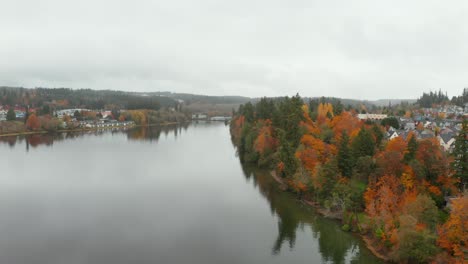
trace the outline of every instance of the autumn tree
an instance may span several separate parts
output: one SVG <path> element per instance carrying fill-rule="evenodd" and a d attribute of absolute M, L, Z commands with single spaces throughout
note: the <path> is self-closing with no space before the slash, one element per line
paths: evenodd
<path fill-rule="evenodd" d="M 264 121 L 262 120 L 257 123 L 257 131 L 258 129 L 257 137 L 254 142 L 254 146 L 253 147 L 255 151 L 259 154 L 258 161 L 258 166 L 268 166 L 272 159 L 272 154 L 275 152 L 278 145 L 278 141 L 274 134 L 274 130 L 269 119 Z"/>
<path fill-rule="evenodd" d="M 320 124 L 324 123 L 326 119 L 331 119 L 333 116 L 334 115 L 333 108 L 332 104 L 328 103 L 321 103 L 320 105 L 319 103 L 318 109 L 317 122 Z"/>
<path fill-rule="evenodd" d="M 439 234 L 438 242 L 439 246 L 447 250 L 451 254 L 457 258 L 460 262 L 458 263 L 465 263 L 467 255 L 468 249 L 468 196 L 464 196 L 453 200 L 450 215 L 446 223 L 441 226 L 438 230 Z"/>
<path fill-rule="evenodd" d="M 372 220 L 373 226 L 377 235 L 384 243 L 392 245 L 396 243 L 397 233 L 397 227 L 398 217 L 400 214 L 400 205 L 402 198 L 402 193 L 401 182 L 396 176 L 384 175 L 374 184 L 370 184 L 364 194 L 364 198 L 366 206 L 365 210 Z"/>
<path fill-rule="evenodd" d="M 258 135 L 254 145 L 255 150 L 261 154 L 264 154 L 265 152 L 269 152 L 273 151 L 276 146 L 277 143 L 275 137 L 274 139 L 273 130 L 270 120 L 266 120 L 258 125 L 260 126 L 259 130 Z"/>
<path fill-rule="evenodd" d="M 436 180 L 439 175 L 443 175 L 447 173 L 448 165 L 445 153 L 442 150 L 440 146 L 438 141 L 434 138 L 430 139 L 427 139 L 420 141 L 416 154 L 416 158 L 422 166 L 423 173 L 423 177 L 432 183 L 436 181 Z"/>
<path fill-rule="evenodd" d="M 71 117 L 70 116 L 65 114 L 65 116 L 64 114 L 62 120 L 65 122 L 70 122 L 71 121 Z"/>
<path fill-rule="evenodd" d="M 53 132 L 58 130 L 63 122 L 57 118 L 53 117 L 50 116 L 50 115 L 40 116 L 40 122 L 42 129 L 47 130 L 45 131 Z"/>
<path fill-rule="evenodd" d="M 38 117 L 34 114 L 31 114 L 27 120 L 26 125 L 27 128 L 31 130 L 39 130 L 41 128 L 41 124 Z"/>
<path fill-rule="evenodd" d="M 135 123 L 135 124 L 140 125 L 147 125 L 147 119 L 146 112 L 143 110 L 129 110 L 128 113 L 130 114 L 131 118 Z"/>
<path fill-rule="evenodd" d="M 342 134 L 345 130 L 347 132 L 348 136 L 353 137 L 357 135 L 362 125 L 360 120 L 349 112 L 343 112 L 340 114 L 335 116 L 331 122 L 330 125 L 331 129 L 332 128 L 334 135 L 334 140 L 336 141 L 340 141 L 341 139 Z"/>
<path fill-rule="evenodd" d="M 402 213 L 412 216 L 415 220 L 425 228 L 432 231 L 435 231 L 438 219 L 438 213 L 439 215 L 438 209 L 433 199 L 429 196 L 425 194 L 418 194 L 415 199 L 409 198 L 409 202 L 405 203 L 402 209 Z M 408 194 L 409 192 L 405 193 Z"/>
<path fill-rule="evenodd" d="M 398 176 L 402 173 L 403 169 L 403 159 L 406 149 L 406 142 L 400 137 L 396 137 L 388 142 L 385 148 L 385 150 L 379 153 L 376 158 L 378 166 L 382 174 L 388 174 Z"/>

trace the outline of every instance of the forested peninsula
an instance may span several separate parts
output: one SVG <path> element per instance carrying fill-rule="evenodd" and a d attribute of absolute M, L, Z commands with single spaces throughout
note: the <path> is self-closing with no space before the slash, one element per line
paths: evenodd
<path fill-rule="evenodd" d="M 387 260 L 402 263 L 466 263 L 468 254 L 468 197 L 462 193 L 467 181 L 467 167 L 468 125 L 466 119 L 460 120 L 460 130 L 455 139 L 455 148 L 449 153 L 441 147 L 436 137 L 419 138 L 417 130 L 407 132 L 404 136 L 389 137 L 391 127 L 386 122 L 359 119 L 356 111 L 352 109 L 347 110 L 338 102 L 332 103 L 325 100 L 305 102 L 300 96 L 271 99 L 263 98 L 255 104 L 247 103 L 238 108 L 231 123 L 231 136 L 242 162 L 270 169 L 273 176 L 286 186 L 287 191 L 297 194 L 298 200 L 315 206 L 325 215 L 339 219 L 343 230 L 361 234 L 375 254 Z"/>

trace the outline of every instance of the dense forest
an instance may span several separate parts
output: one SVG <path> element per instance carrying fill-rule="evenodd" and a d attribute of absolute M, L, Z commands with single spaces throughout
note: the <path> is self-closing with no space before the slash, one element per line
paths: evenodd
<path fill-rule="evenodd" d="M 173 107 L 177 105 L 177 101 L 169 97 L 154 95 L 146 95 L 129 92 L 106 90 L 102 90 L 80 89 L 76 90 L 67 88 L 58 88 L 54 89 L 48 88 L 37 88 L 33 89 L 9 87 L 0 87 L 0 105 L 17 105 L 24 106 L 28 105 L 33 108 L 40 108 L 46 105 L 53 107 L 54 109 L 73 108 L 102 109 L 148 109 L 157 110 L 163 107 Z"/>
<path fill-rule="evenodd" d="M 423 94 L 416 102 L 420 107 L 429 108 L 433 107 L 435 105 L 447 104 L 450 103 L 461 107 L 465 106 L 463 105 L 468 102 L 468 88 L 464 88 L 462 94 L 459 96 L 453 96 L 451 100 L 450 101 L 446 93 L 443 93 L 440 89 L 437 93 L 436 91 L 427 93 L 423 93 Z"/>
<path fill-rule="evenodd" d="M 444 152 L 435 138 L 419 140 L 412 133 L 405 139 L 398 137 L 389 141 L 384 138 L 385 129 L 381 124 L 364 122 L 358 119 L 355 110 L 349 110 L 338 102 L 311 101 L 305 102 L 299 95 L 275 100 L 263 98 L 255 104 L 249 103 L 240 106 L 231 124 L 231 134 L 241 160 L 246 163 L 253 163 L 260 167 L 269 168 L 273 177 L 279 178 L 286 185 L 288 190 L 297 194 L 299 200 L 316 205 L 329 215 L 341 219 L 343 223 L 342 229 L 361 233 L 368 239 L 376 251 L 394 261 L 406 263 L 424 263 L 432 261 L 439 263 L 466 263 L 468 239 L 468 197 L 461 192 L 468 182 L 468 125 L 465 119 L 452 156 Z M 446 197 L 454 197 L 451 201 L 447 210 Z M 446 96 L 440 95 L 441 100 L 445 100 Z"/>
<path fill-rule="evenodd" d="M 422 107 L 426 108 L 430 108 L 435 104 L 441 104 L 447 102 L 449 102 L 449 99 L 447 95 L 441 92 L 443 91 L 439 90 L 438 92 L 433 92 L 425 93 L 418 99 L 417 103 Z"/>
<path fill-rule="evenodd" d="M 462 95 L 458 96 L 454 96 L 452 99 L 452 103 L 459 106 L 464 106 L 465 103 L 468 103 L 468 88 L 464 88 Z"/>

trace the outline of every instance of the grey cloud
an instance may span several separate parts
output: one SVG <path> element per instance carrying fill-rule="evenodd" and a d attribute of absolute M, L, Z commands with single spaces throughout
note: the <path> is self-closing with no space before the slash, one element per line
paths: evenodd
<path fill-rule="evenodd" d="M 468 10 L 468 4 L 463 0 L 450 2 L 432 1 L 277 1 L 257 0 L 219 1 L 215 0 L 139 1 L 94 1 L 88 0 L 76 1 L 47 0 L 43 1 L 8 0 L 0 2 L 0 85 L 40 86 L 147 91 L 166 90 L 216 95 L 231 94 L 254 96 L 270 96 L 291 95 L 297 92 L 305 96 L 318 96 L 325 95 L 352 98 L 415 98 L 424 91 L 441 88 L 457 96 L 468 83 L 468 51 L 465 47 L 468 40 L 468 29 L 464 23 Z"/>

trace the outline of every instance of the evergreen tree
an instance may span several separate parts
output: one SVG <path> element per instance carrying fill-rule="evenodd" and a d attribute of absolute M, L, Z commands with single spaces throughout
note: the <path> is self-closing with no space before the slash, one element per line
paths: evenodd
<path fill-rule="evenodd" d="M 256 118 L 259 119 L 271 119 L 274 112 L 274 104 L 272 100 L 265 97 L 264 97 L 255 105 L 256 111 Z"/>
<path fill-rule="evenodd" d="M 394 117 L 388 117 L 386 118 L 381 121 L 381 125 L 384 126 L 390 126 L 396 129 L 398 129 L 400 127 L 398 119 Z"/>
<path fill-rule="evenodd" d="M 346 177 L 350 177 L 352 173 L 352 166 L 351 151 L 349 147 L 349 137 L 346 131 L 344 131 L 342 137 L 339 150 L 337 155 L 338 167 L 342 175 Z"/>
<path fill-rule="evenodd" d="M 284 132 L 285 140 L 291 144 L 291 148 L 296 149 L 299 144 L 302 133 L 300 127 L 300 123 L 303 119 L 303 109 L 302 111 L 303 102 L 300 96 L 298 95 L 291 98 L 286 97 L 279 103 L 278 108 L 278 112 L 277 110 L 273 117 L 273 122 L 274 126 L 278 128 Z"/>
<path fill-rule="evenodd" d="M 29 112 L 29 106 L 26 106 L 26 110 L 24 119 L 24 123 L 25 125 L 30 115 Z"/>
<path fill-rule="evenodd" d="M 251 102 L 249 102 L 245 104 L 243 108 L 243 115 L 245 116 L 245 120 L 248 122 L 253 122 L 254 118 L 254 108 Z"/>
<path fill-rule="evenodd" d="M 412 135 L 408 142 L 407 147 L 407 152 L 404 157 L 404 159 L 405 163 L 409 163 L 411 161 L 415 159 L 416 154 L 418 147 L 418 143 L 415 136 L 413 135 Z"/>
<path fill-rule="evenodd" d="M 41 114 L 44 115 L 50 114 L 51 112 L 50 106 L 48 105 L 44 105 L 41 110 Z"/>
<path fill-rule="evenodd" d="M 374 145 L 375 147 L 374 142 L 371 134 L 367 129 L 363 128 L 362 127 L 358 134 L 354 140 L 352 144 L 352 150 L 354 158 L 356 159 L 360 157 L 367 156 L 373 156 L 375 152 Z"/>
<path fill-rule="evenodd" d="M 16 119 L 16 114 L 13 108 L 10 107 L 10 108 L 7 113 L 6 118 L 7 121 L 15 121 Z"/>
<path fill-rule="evenodd" d="M 343 111 L 344 106 L 343 105 L 339 99 L 336 99 L 333 103 L 333 108 L 334 116 L 340 115 Z"/>
<path fill-rule="evenodd" d="M 372 133 L 375 138 L 376 142 L 376 146 L 379 147 L 384 137 L 384 134 L 380 128 L 380 127 L 375 124 L 372 127 Z"/>
<path fill-rule="evenodd" d="M 81 112 L 77 110 L 75 111 L 73 116 L 78 120 L 81 120 L 82 119 Z"/>
<path fill-rule="evenodd" d="M 454 160 L 452 166 L 455 172 L 455 177 L 459 178 L 462 191 L 466 189 L 468 182 L 468 121 L 465 119 L 462 126 L 462 130 L 458 133 L 460 134 L 456 137 L 454 152 L 453 150 Z"/>
<path fill-rule="evenodd" d="M 286 140 L 285 133 L 282 131 L 278 131 L 278 133 L 280 137 L 280 146 L 279 157 L 284 166 L 282 177 L 287 177 L 291 176 L 296 172 L 298 165 L 297 159 L 296 158 L 294 154 L 295 154 L 295 149 L 287 139 Z"/>

